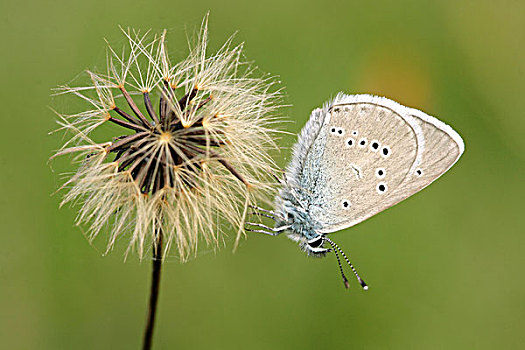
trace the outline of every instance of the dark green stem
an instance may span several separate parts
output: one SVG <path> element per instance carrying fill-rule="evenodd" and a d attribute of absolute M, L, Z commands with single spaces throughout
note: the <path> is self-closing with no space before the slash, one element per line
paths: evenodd
<path fill-rule="evenodd" d="M 159 229 L 157 239 L 153 248 L 152 277 L 150 293 L 149 308 L 143 343 L 143 350 L 150 350 L 152 342 L 158 298 L 160 283 L 162 260 L 162 233 Z"/>

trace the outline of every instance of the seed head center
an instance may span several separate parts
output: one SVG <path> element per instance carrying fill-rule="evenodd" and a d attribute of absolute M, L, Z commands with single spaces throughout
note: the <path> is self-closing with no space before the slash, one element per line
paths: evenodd
<path fill-rule="evenodd" d="M 159 141 L 162 144 L 168 144 L 172 137 L 172 136 L 171 132 L 167 131 L 165 131 L 160 134 Z"/>

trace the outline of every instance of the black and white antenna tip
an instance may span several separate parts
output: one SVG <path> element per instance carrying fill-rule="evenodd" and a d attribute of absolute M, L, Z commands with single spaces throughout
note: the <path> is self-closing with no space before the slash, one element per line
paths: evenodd
<path fill-rule="evenodd" d="M 363 280 L 359 280 L 360 285 L 362 286 L 363 290 L 367 291 L 369 287 L 368 286 Z"/>

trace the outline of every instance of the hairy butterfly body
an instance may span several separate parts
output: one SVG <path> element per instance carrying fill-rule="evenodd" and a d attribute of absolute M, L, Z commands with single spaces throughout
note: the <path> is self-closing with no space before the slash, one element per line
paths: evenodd
<path fill-rule="evenodd" d="M 274 235 L 284 232 L 310 256 L 323 256 L 330 252 L 335 252 L 346 287 L 348 283 L 343 271 L 338 253 L 347 261 L 363 288 L 368 289 L 344 253 L 326 234 L 353 226 L 414 194 L 430 184 L 449 169 L 459 158 L 465 149 L 462 139 L 450 126 L 418 110 L 406 107 L 386 98 L 368 95 L 346 95 L 341 93 L 321 108 L 313 111 L 309 120 L 301 132 L 294 147 L 292 160 L 288 166 L 282 186 L 275 200 L 275 210 L 264 212 L 275 221 L 275 228 L 270 228 L 260 224 L 254 224 L 266 230 L 253 230 Z"/>

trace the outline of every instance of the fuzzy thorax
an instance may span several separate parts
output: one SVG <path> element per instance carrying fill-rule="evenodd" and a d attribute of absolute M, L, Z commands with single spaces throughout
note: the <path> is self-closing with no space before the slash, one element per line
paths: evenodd
<path fill-rule="evenodd" d="M 304 209 L 299 198 L 296 190 L 286 184 L 280 191 L 275 203 L 277 218 L 275 225 L 275 229 L 286 227 L 287 237 L 297 243 L 303 251 L 310 256 L 319 257 L 324 257 L 329 250 L 324 247 L 324 243 L 323 236 L 318 231 L 319 227 L 311 217 L 308 211 Z"/>

